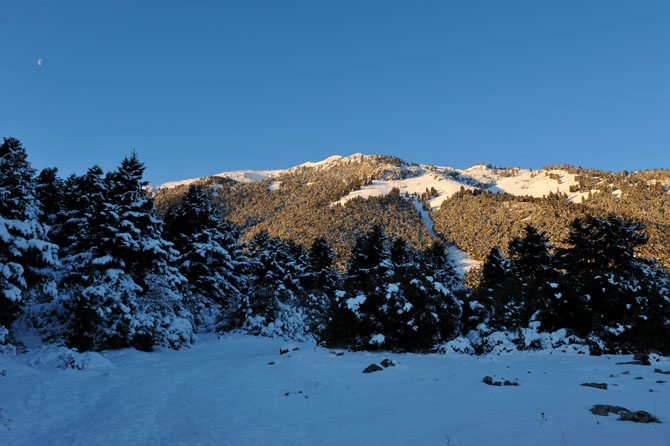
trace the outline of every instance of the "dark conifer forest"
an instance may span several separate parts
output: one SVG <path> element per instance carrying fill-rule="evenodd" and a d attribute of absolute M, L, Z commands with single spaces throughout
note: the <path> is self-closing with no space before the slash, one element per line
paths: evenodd
<path fill-rule="evenodd" d="M 654 351 L 670 355 L 670 299 L 667 191 L 657 179 L 666 172 L 619 174 L 573 168 L 590 197 L 582 203 L 569 203 L 560 194 L 543 198 L 519 197 L 482 190 L 458 192 L 430 213 L 436 228 L 429 231 L 413 201 L 423 205 L 438 193 L 434 189 L 415 197 L 402 195 L 397 189 L 386 195 L 332 205 L 343 196 L 376 180 L 408 176 L 401 159 L 374 156 L 355 160 L 325 170 L 300 168 L 279 176 L 279 189 L 269 192 L 269 180 L 245 184 L 213 176 L 182 187 L 155 190 L 143 179 L 144 165 L 134 152 L 109 173 L 94 165 L 84 174 L 61 178 L 54 167 L 35 172 L 20 141 L 5 137 L 0 148 L 0 345 L 16 344 L 15 331 L 27 327 L 37 329 L 44 340 L 86 352 L 130 347 L 149 352 L 157 345 L 179 350 L 193 344 L 197 333 L 239 331 L 258 335 L 302 339 L 310 337 L 327 346 L 359 350 L 432 351 L 459 336 L 469 336 L 477 353 L 489 352 L 501 332 L 521 349 L 542 348 L 540 333 L 561 333 L 559 342 L 587 344 L 592 353 Z M 456 245 L 484 263 L 462 280 L 447 252 Z M 619 200 L 610 193 L 613 188 L 625 191 Z"/>

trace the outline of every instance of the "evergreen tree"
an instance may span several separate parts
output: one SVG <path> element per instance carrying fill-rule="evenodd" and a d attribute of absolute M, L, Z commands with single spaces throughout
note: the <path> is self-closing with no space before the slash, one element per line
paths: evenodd
<path fill-rule="evenodd" d="M 523 237 L 515 239 L 510 242 L 509 250 L 511 258 L 511 272 L 514 278 L 518 280 L 518 294 L 510 296 L 510 305 L 517 309 L 518 314 L 512 316 L 522 326 L 527 326 L 532 321 L 539 321 L 546 329 L 561 327 L 549 327 L 554 309 L 554 301 L 561 296 L 556 291 L 559 279 L 559 274 L 554 268 L 553 256 L 548 251 L 552 248 L 548 243 L 547 237 L 532 226 L 528 225 L 524 229 L 525 233 Z"/>
<path fill-rule="evenodd" d="M 64 181 L 57 176 L 58 168 L 44 168 L 35 179 L 35 193 L 40 212 L 40 221 L 44 224 L 51 226 L 55 224 L 58 216 L 62 210 L 63 201 Z"/>
<path fill-rule="evenodd" d="M 453 268 L 448 259 L 443 245 L 439 242 L 422 252 L 410 248 L 402 238 L 395 239 L 390 245 L 382 229 L 374 226 L 369 232 L 359 237 L 356 243 L 344 283 L 344 291 L 340 293 L 331 308 L 331 316 L 326 332 L 325 343 L 335 346 L 344 346 L 356 349 L 387 349 L 407 351 L 426 351 L 453 334 L 458 329 L 457 322 L 461 313 L 460 304 L 453 293 L 457 282 Z"/>
<path fill-rule="evenodd" d="M 642 232 L 643 226 L 611 215 L 606 220 L 589 216 L 584 221 L 576 220 L 572 223 L 568 242 L 570 246 L 560 252 L 560 267 L 565 270 L 566 284 L 562 290 L 570 294 L 570 299 L 583 309 L 583 316 L 573 321 L 574 328 L 582 335 L 590 333 L 603 337 L 612 346 L 621 347 L 625 344 L 638 343 L 630 331 L 635 327 L 636 332 L 644 332 L 649 326 L 644 321 L 654 319 L 654 324 L 665 324 L 665 309 L 668 303 L 664 294 L 665 273 L 657 268 L 651 260 L 635 256 L 640 248 L 648 239 Z"/>
<path fill-rule="evenodd" d="M 55 226 L 52 232 L 52 239 L 60 246 L 60 255 L 64 263 L 66 274 L 73 272 L 67 280 L 78 281 L 82 273 L 76 269 L 87 262 L 90 258 L 92 248 L 97 242 L 94 237 L 94 231 L 102 222 L 103 206 L 105 202 L 105 184 L 102 169 L 98 166 L 93 166 L 81 177 L 72 175 L 64 183 L 62 203 L 62 211 L 58 214 Z"/>
<path fill-rule="evenodd" d="M 55 294 L 55 283 L 53 279 L 53 269 L 58 264 L 57 247 L 47 241 L 47 229 L 39 220 L 39 205 L 35 198 L 35 189 L 34 172 L 27 160 L 25 149 L 16 138 L 4 138 L 0 148 L 0 325 L 1 339 L 7 340 L 5 334 L 22 309 L 22 305 L 32 297 L 42 299 Z"/>
<path fill-rule="evenodd" d="M 327 314 L 336 294 L 340 280 L 339 275 L 334 267 L 335 254 L 325 238 L 320 237 L 313 240 L 308 255 L 308 261 L 302 282 L 307 295 L 304 305 L 307 309 L 309 324 L 313 332 L 320 335 L 323 331 L 327 322 Z"/>
<path fill-rule="evenodd" d="M 190 310 L 197 318 L 198 325 L 210 327 L 219 320 L 224 326 L 230 323 L 224 320 L 232 307 L 239 305 L 246 282 L 245 272 L 248 267 L 248 262 L 242 250 L 242 246 L 236 242 L 240 234 L 231 224 L 221 224 L 219 210 L 213 206 L 209 195 L 200 186 L 191 186 L 180 203 L 170 208 L 164 220 L 166 239 L 172 242 L 180 254 L 176 261 L 179 270 L 187 279 L 186 291 Z"/>
<path fill-rule="evenodd" d="M 652 265 L 644 269 L 645 276 L 639 283 L 635 299 L 637 304 L 635 314 L 630 329 L 625 332 L 621 340 L 622 344 L 626 345 L 626 350 L 631 350 L 648 352 L 654 349 L 667 356 L 670 352 L 670 279 L 665 269 Z"/>
<path fill-rule="evenodd" d="M 308 334 L 308 324 L 304 304 L 306 293 L 301 284 L 301 279 L 307 267 L 307 257 L 305 251 L 298 245 L 291 241 L 287 242 L 269 237 L 266 231 L 262 231 L 253 238 L 250 245 L 251 267 L 251 278 L 248 291 L 239 309 L 237 319 L 243 329 L 255 334 L 293 338 L 302 338 Z"/>
<path fill-rule="evenodd" d="M 462 284 L 457 274 L 453 263 L 449 258 L 447 249 L 441 241 L 437 240 L 424 251 L 420 257 L 421 262 L 419 271 L 423 271 L 426 279 L 430 284 L 429 289 L 434 290 L 436 299 L 434 307 L 437 315 L 439 331 L 439 337 L 441 341 L 446 340 L 459 332 L 463 309 L 463 299 L 467 294 L 467 290 Z"/>
<path fill-rule="evenodd" d="M 457 316 L 453 310 L 453 296 L 448 288 L 449 284 L 445 284 L 435 281 L 440 275 L 439 268 L 446 258 L 438 259 L 439 248 L 433 245 L 428 253 L 420 253 L 408 247 L 404 240 L 396 238 L 391 247 L 391 261 L 393 265 L 393 271 L 387 281 L 386 292 L 384 331 L 385 340 L 384 347 L 409 351 L 425 351 L 450 334 L 454 327 L 449 323 Z"/>
<path fill-rule="evenodd" d="M 152 202 L 143 189 L 146 184 L 142 179 L 144 167 L 133 152 L 131 157 L 124 159 L 117 170 L 106 175 L 104 183 L 105 188 L 102 203 L 97 202 L 99 170 L 95 168 L 78 184 L 82 187 L 91 187 L 93 195 L 82 199 L 83 208 L 74 213 L 69 225 L 86 237 L 71 255 L 82 262 L 76 271 L 84 281 L 80 284 L 73 284 L 66 305 L 70 307 L 71 318 L 68 324 L 69 344 L 81 350 L 125 347 L 132 345 L 140 349 L 149 350 L 156 344 L 178 348 L 192 342 L 192 315 L 184 307 L 180 292 L 184 279 L 170 263 L 175 253 L 170 243 L 163 240 L 161 222 L 156 217 Z M 98 207 L 93 215 L 86 211 Z"/>
<path fill-rule="evenodd" d="M 468 303 L 464 309 L 464 322 L 467 329 L 473 329 L 481 323 L 490 324 L 493 328 L 504 329 L 510 329 L 519 325 L 519 312 L 518 301 L 514 298 L 520 291 L 521 284 L 519 278 L 513 274 L 510 261 L 502 255 L 499 249 L 496 247 L 491 250 L 483 264 L 481 278 L 477 287 L 473 290 Z"/>
<path fill-rule="evenodd" d="M 377 346 L 383 334 L 385 294 L 385 281 L 392 268 L 388 243 L 388 238 L 380 226 L 376 225 L 356 239 L 343 285 L 344 291 L 338 294 L 331 308 L 328 326 L 326 330 L 325 338 L 327 345 L 352 347 L 356 349 L 369 349 Z"/>

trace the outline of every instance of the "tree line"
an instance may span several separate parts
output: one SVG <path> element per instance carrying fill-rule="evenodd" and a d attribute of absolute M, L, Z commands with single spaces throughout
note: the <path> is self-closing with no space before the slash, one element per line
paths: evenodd
<path fill-rule="evenodd" d="M 552 246 L 546 236 L 530 225 L 502 251 L 494 247 L 487 256 L 478 285 L 471 289 L 461 285 L 441 240 L 419 247 L 387 232 L 373 220 L 358 228 L 349 256 L 337 263 L 335 251 L 327 239 L 317 235 L 307 247 L 292 240 L 273 237 L 262 229 L 245 238 L 240 227 L 228 220 L 211 188 L 195 183 L 159 211 L 143 179 L 144 167 L 134 152 L 109 173 L 94 165 L 84 174 L 60 179 L 55 168 L 34 172 L 19 140 L 6 137 L 0 151 L 0 345 L 12 344 L 17 319 L 40 329 L 45 339 L 83 351 L 131 347 L 149 351 L 156 345 L 179 349 L 192 344 L 197 332 L 239 330 L 253 334 L 299 338 L 311 337 L 328 346 L 372 350 L 427 351 L 457 336 L 494 330 L 510 332 L 531 326 L 546 331 L 566 329 L 600 349 L 611 351 L 654 349 L 669 353 L 670 302 L 667 272 L 656 263 L 638 254 L 647 241 L 641 225 L 611 215 L 606 218 L 587 216 L 574 220 L 564 241 L 557 247 Z M 336 212 L 361 205 L 364 200 L 356 200 Z M 388 203 L 407 202 L 394 194 Z M 372 203 L 383 204 L 385 198 L 372 198 Z"/>
<path fill-rule="evenodd" d="M 35 173 L 27 159 L 25 149 L 17 139 L 6 138 L 0 148 L 0 196 L 1 200 L 0 309 L 3 345 L 12 342 L 11 327 L 18 317 L 40 329 L 46 339 L 83 351 L 133 347 L 147 351 L 158 345 L 179 349 L 191 344 L 197 331 L 241 330 L 254 334 L 298 338 L 311 336 L 328 343 L 352 347 L 426 349 L 452 333 L 455 327 L 439 328 L 442 301 L 456 285 L 455 276 L 447 264 L 445 247 L 437 244 L 425 253 L 409 247 L 401 238 L 391 243 L 377 224 L 361 235 L 344 275 L 335 266 L 335 253 L 324 237 L 316 237 L 308 250 L 293 241 L 270 237 L 267 231 L 259 231 L 247 242 L 241 242 L 241 230 L 221 217 L 220 207 L 213 205 L 211 192 L 195 184 L 159 215 L 143 178 L 144 167 L 135 153 L 124 159 L 116 169 L 106 173 L 96 165 L 83 174 L 61 179 L 54 168 Z M 351 324 L 342 321 L 342 304 L 369 293 L 371 302 L 377 302 L 387 292 L 395 304 L 374 315 L 363 302 L 359 314 L 369 315 L 356 328 L 362 332 L 351 338 Z M 367 275 L 371 256 L 383 263 L 384 275 Z M 389 324 L 420 333 L 410 341 L 408 336 L 393 334 Z M 442 268 L 430 277 L 416 262 L 420 259 L 423 265 Z"/>

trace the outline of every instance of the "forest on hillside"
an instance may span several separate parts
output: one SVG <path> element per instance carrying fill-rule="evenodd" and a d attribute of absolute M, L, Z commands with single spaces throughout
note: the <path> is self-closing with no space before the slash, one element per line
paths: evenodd
<path fill-rule="evenodd" d="M 375 179 L 411 175 L 398 158 L 364 157 L 327 169 L 301 167 L 272 180 L 279 188 L 270 189 L 270 181 L 239 183 L 215 177 L 186 186 L 152 193 L 143 177 L 144 166 L 134 152 L 109 173 L 94 165 L 84 174 L 60 178 L 55 167 L 36 172 L 29 163 L 25 147 L 15 138 L 5 138 L 0 148 L 0 344 L 5 352 L 20 346 L 20 331 L 31 326 L 47 341 L 83 351 L 132 347 L 150 352 L 156 345 L 177 349 L 191 346 L 199 332 L 240 330 L 247 333 L 298 339 L 310 337 L 326 345 L 362 350 L 431 351 L 457 338 L 466 339 L 474 352 L 486 353 L 505 339 L 520 348 L 542 348 L 543 335 L 559 333 L 554 342 L 587 344 L 593 352 L 657 351 L 670 354 L 670 287 L 665 267 L 668 230 L 663 218 L 666 186 L 646 177 L 622 192 L 622 197 L 639 191 L 644 201 L 659 198 L 658 207 L 629 200 L 627 209 L 610 213 L 611 202 L 595 194 L 583 204 L 571 204 L 559 195 L 537 199 L 462 190 L 432 213 L 438 238 L 430 234 L 414 205 L 396 190 L 386 196 L 352 200 L 344 205 L 330 205 L 343 195 Z M 486 259 L 476 281 L 464 287 L 447 256 L 449 240 Z"/>

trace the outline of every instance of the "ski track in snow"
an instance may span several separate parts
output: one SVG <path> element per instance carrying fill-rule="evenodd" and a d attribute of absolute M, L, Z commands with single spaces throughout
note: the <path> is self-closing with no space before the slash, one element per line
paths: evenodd
<path fill-rule="evenodd" d="M 130 349 L 105 353 L 83 370 L 62 370 L 51 364 L 28 365 L 38 352 L 17 355 L 0 355 L 0 368 L 7 371 L 0 378 L 0 444 L 13 445 L 360 445 L 382 444 L 387 445 L 591 445 L 670 444 L 670 384 L 655 383 L 668 377 L 653 372 L 654 368 L 670 369 L 668 357 L 651 366 L 617 365 L 631 356 L 587 356 L 554 352 L 520 352 L 497 356 L 429 355 L 353 352 L 338 356 L 311 343 L 297 343 L 299 349 L 280 356 L 281 340 L 232 334 L 221 339 L 203 334 L 190 350 L 144 353 Z M 637 424 L 591 414 L 588 409 L 595 404 L 610 404 L 653 413 L 665 424 Z M 376 373 L 362 374 L 364 367 L 388 357 L 398 365 Z M 496 379 L 519 380 L 519 387 L 491 387 L 481 382 L 487 374 Z M 609 390 L 581 387 L 581 382 L 609 382 Z"/>

